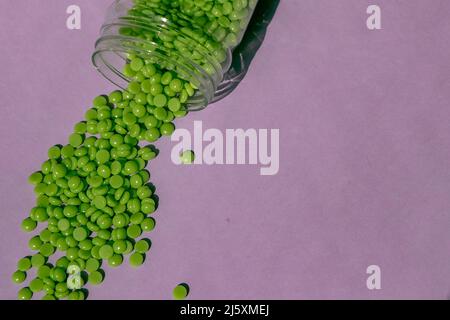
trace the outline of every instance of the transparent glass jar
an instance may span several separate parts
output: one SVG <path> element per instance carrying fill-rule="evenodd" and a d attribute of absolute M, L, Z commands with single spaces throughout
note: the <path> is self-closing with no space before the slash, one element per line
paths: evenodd
<path fill-rule="evenodd" d="M 232 51 L 241 41 L 258 0 L 117 0 L 109 7 L 92 59 L 93 63 L 99 72 L 118 87 L 126 89 L 132 79 L 124 75 L 123 68 L 131 55 L 150 61 L 164 69 L 176 72 L 179 77 L 190 82 L 197 90 L 187 103 L 188 111 L 199 110 L 224 96 L 236 86 L 229 81 L 222 81 L 231 64 Z"/>

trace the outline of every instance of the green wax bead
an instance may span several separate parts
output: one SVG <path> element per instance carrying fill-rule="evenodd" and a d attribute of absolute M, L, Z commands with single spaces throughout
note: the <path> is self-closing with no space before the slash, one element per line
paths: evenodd
<path fill-rule="evenodd" d="M 99 251 L 101 247 L 102 246 L 97 245 L 95 246 L 91 249 L 91 256 L 96 259 L 101 259 L 100 254 L 99 256 Z"/>
<path fill-rule="evenodd" d="M 36 278 L 31 281 L 29 285 L 31 291 L 34 293 L 42 291 L 43 289 L 44 284 L 42 280 L 38 278 Z"/>
<path fill-rule="evenodd" d="M 117 228 L 120 228 L 126 226 L 127 222 L 126 216 L 123 214 L 118 214 L 114 216 L 112 221 L 113 225 Z"/>
<path fill-rule="evenodd" d="M 68 179 L 67 184 L 70 189 L 74 189 L 78 187 L 81 183 L 81 178 L 78 176 L 73 176 Z"/>
<path fill-rule="evenodd" d="M 103 164 L 109 161 L 110 157 L 110 153 L 106 150 L 99 150 L 96 155 L 96 159 L 99 164 Z"/>
<path fill-rule="evenodd" d="M 154 110 L 153 114 L 157 120 L 162 120 L 166 119 L 167 115 L 167 110 L 164 108 L 162 107 L 166 104 L 165 103 L 161 106 L 162 105 L 158 105 L 156 109 Z M 156 100 L 156 97 L 155 98 Z"/>
<path fill-rule="evenodd" d="M 174 112 L 179 111 L 181 107 L 181 103 L 179 99 L 177 98 L 171 98 L 168 103 L 168 107 L 170 111 Z"/>
<path fill-rule="evenodd" d="M 26 232 L 30 232 L 36 229 L 37 225 L 36 221 L 35 221 L 30 218 L 27 218 L 23 220 L 21 226 L 22 230 Z"/>
<path fill-rule="evenodd" d="M 71 261 L 73 261 L 78 258 L 78 253 L 79 249 L 75 247 L 71 247 L 73 248 L 69 248 L 66 252 L 66 257 Z"/>
<path fill-rule="evenodd" d="M 67 168 L 62 164 L 56 164 L 53 169 L 53 176 L 55 179 L 62 178 L 67 174 Z"/>
<path fill-rule="evenodd" d="M 19 271 L 26 271 L 30 269 L 32 265 L 31 260 L 29 257 L 24 257 L 19 260 L 17 264 L 17 267 Z"/>
<path fill-rule="evenodd" d="M 153 199 L 149 198 L 148 198 L 141 200 L 141 211 L 145 214 L 150 214 L 156 211 L 156 205 Z"/>
<path fill-rule="evenodd" d="M 27 276 L 26 272 L 18 270 L 12 274 L 12 281 L 17 284 L 24 282 Z"/>
<path fill-rule="evenodd" d="M 142 231 L 139 225 L 130 225 L 127 229 L 127 234 L 130 238 L 134 239 L 139 237 L 142 233 Z"/>
<path fill-rule="evenodd" d="M 113 249 L 115 253 L 119 254 L 123 254 L 126 250 L 127 249 L 127 245 L 126 241 L 122 240 L 118 240 L 113 243 Z"/>
<path fill-rule="evenodd" d="M 139 253 L 145 253 L 149 251 L 150 247 L 150 240 L 146 239 L 142 239 L 137 242 L 136 243 L 134 247 L 135 251 Z"/>
<path fill-rule="evenodd" d="M 140 225 L 142 230 L 142 231 L 146 232 L 150 232 L 151 231 L 155 228 L 155 224 L 156 224 L 154 219 L 152 218 L 145 218 Z"/>
<path fill-rule="evenodd" d="M 29 289 L 31 288 L 26 287 L 21 289 L 20 289 L 18 293 L 18 299 L 21 300 L 30 300 L 32 298 L 33 294 L 33 292 Z"/>
<path fill-rule="evenodd" d="M 163 85 L 167 85 L 171 82 L 173 78 L 172 73 L 168 71 L 163 74 L 161 78 L 161 82 Z"/>
<path fill-rule="evenodd" d="M 149 141 L 150 142 L 154 142 L 158 140 L 161 136 L 160 131 L 156 128 L 150 128 L 146 131 L 145 136 L 145 140 Z"/>
<path fill-rule="evenodd" d="M 79 295 L 78 291 L 74 291 L 70 292 L 67 298 L 69 299 L 67 300 L 79 300 Z"/>
<path fill-rule="evenodd" d="M 76 206 L 69 206 L 71 205 L 67 206 L 63 209 L 64 216 L 68 218 L 72 218 L 76 216 L 78 214 L 78 210 Z"/>
<path fill-rule="evenodd" d="M 39 237 L 40 235 L 41 240 L 44 242 L 49 242 L 51 238 L 52 234 L 52 232 L 48 229 L 46 228 L 41 231 Z"/>
<path fill-rule="evenodd" d="M 122 96 L 122 92 L 118 90 L 113 92 L 109 95 L 109 101 L 114 104 L 116 104 L 122 101 L 123 97 Z"/>
<path fill-rule="evenodd" d="M 181 92 L 183 88 L 183 84 L 181 80 L 177 79 L 173 79 L 170 83 L 169 85 L 172 90 L 177 93 Z"/>
<path fill-rule="evenodd" d="M 56 246 L 58 249 L 58 250 L 62 251 L 66 251 L 69 247 L 69 245 L 67 243 L 65 238 L 63 237 L 62 237 L 57 240 Z"/>
<path fill-rule="evenodd" d="M 141 87 L 139 83 L 135 81 L 131 82 L 130 82 L 128 86 L 128 91 L 133 94 L 137 94 L 141 92 Z"/>
<path fill-rule="evenodd" d="M 109 240 L 111 236 L 111 232 L 108 230 L 102 229 L 104 230 L 99 230 L 97 233 L 97 237 L 102 239 L 105 240 Z M 110 219 L 109 216 L 105 215 L 104 219 Z M 104 220 L 102 219 L 101 219 L 99 220 Z"/>
<path fill-rule="evenodd" d="M 170 136 L 175 131 L 175 127 L 173 123 L 169 122 L 167 123 L 163 123 L 160 128 L 160 131 L 162 135 L 166 136 Z"/>
<path fill-rule="evenodd" d="M 82 121 L 83 122 L 78 122 L 74 127 L 74 133 L 81 134 L 85 134 L 87 129 L 87 125 L 86 122 Z"/>
<path fill-rule="evenodd" d="M 33 255 L 31 258 L 31 263 L 34 268 L 37 268 L 45 264 L 46 260 L 44 256 L 38 253 L 38 254 Z"/>
<path fill-rule="evenodd" d="M 103 275 L 100 271 L 96 270 L 98 271 L 91 272 L 88 277 L 88 280 L 90 284 L 94 285 L 98 285 L 103 282 Z"/>
<path fill-rule="evenodd" d="M 85 266 L 87 271 L 91 273 L 98 270 L 100 267 L 100 261 L 94 258 L 89 258 L 86 262 L 86 266 Z"/>
<path fill-rule="evenodd" d="M 100 218 L 97 221 L 97 225 L 98 225 L 100 229 L 108 229 L 112 224 L 112 219 L 108 216 Z"/>
<path fill-rule="evenodd" d="M 109 182 L 112 188 L 116 189 L 120 188 L 123 184 L 123 182 L 124 182 L 122 177 L 118 175 L 115 175 L 110 178 Z"/>
<path fill-rule="evenodd" d="M 117 240 L 125 240 L 127 238 L 126 229 L 124 228 L 117 228 L 116 231 L 116 236 Z"/>
<path fill-rule="evenodd" d="M 78 241 L 82 241 L 86 239 L 88 235 L 88 233 L 86 229 L 82 227 L 79 227 L 74 230 L 73 235 L 74 239 Z"/>
<path fill-rule="evenodd" d="M 69 292 L 68 289 L 67 291 L 61 292 L 56 292 L 54 293 L 55 297 L 59 300 L 63 299 L 68 296 Z"/>
<path fill-rule="evenodd" d="M 68 258 L 64 256 L 60 258 L 56 261 L 56 266 L 61 268 L 65 270 L 68 266 L 70 261 L 67 259 Z"/>
<path fill-rule="evenodd" d="M 138 174 L 136 174 L 130 177 L 130 186 L 135 189 L 136 189 L 142 186 L 143 185 L 143 181 L 141 176 Z"/>
<path fill-rule="evenodd" d="M 61 152 L 61 156 L 64 158 L 71 158 L 74 154 L 75 148 L 70 144 L 63 147 L 62 146 Z"/>
<path fill-rule="evenodd" d="M 43 174 L 40 172 L 34 172 L 29 176 L 28 180 L 30 184 L 35 185 L 39 184 L 43 179 Z"/>
<path fill-rule="evenodd" d="M 105 197 L 101 196 L 95 196 L 95 197 L 92 202 L 95 207 L 99 209 L 101 209 L 105 208 L 106 204 L 106 200 Z"/>
<path fill-rule="evenodd" d="M 144 66 L 144 61 L 139 58 L 135 58 L 130 62 L 130 66 L 133 71 L 137 72 L 141 70 Z"/>
<path fill-rule="evenodd" d="M 89 239 L 85 239 L 80 242 L 78 246 L 79 246 L 79 248 L 85 251 L 90 251 L 92 249 L 93 245 L 91 240 Z"/>
<path fill-rule="evenodd" d="M 97 119 L 101 121 L 103 120 L 110 119 L 111 115 L 111 110 L 107 107 L 102 107 L 97 110 Z M 100 125 L 100 122 L 99 123 Z"/>
<path fill-rule="evenodd" d="M 34 216 L 35 220 L 39 222 L 43 222 L 47 220 L 48 220 L 48 215 L 46 209 L 41 207 L 37 207 L 33 209 L 34 213 Z"/>
<path fill-rule="evenodd" d="M 75 260 L 78 261 L 81 268 L 84 269 L 84 261 L 90 258 L 91 256 L 90 250 L 79 250 L 78 253 L 79 258 Z"/>
<path fill-rule="evenodd" d="M 181 153 L 180 158 L 182 164 L 192 164 L 195 160 L 195 156 L 194 152 L 190 150 L 187 150 Z"/>
<path fill-rule="evenodd" d="M 149 198 L 152 194 L 152 192 L 150 188 L 147 185 L 139 187 L 136 193 L 137 195 L 141 200 L 145 198 Z"/>
<path fill-rule="evenodd" d="M 43 243 L 41 239 L 37 236 L 35 236 L 29 240 L 28 247 L 29 245 L 30 250 L 37 251 L 39 250 Z"/>
<path fill-rule="evenodd" d="M 129 161 L 125 163 L 124 168 L 123 170 L 125 174 L 130 175 L 134 174 L 138 172 L 139 168 L 138 164 L 134 161 Z"/>
<path fill-rule="evenodd" d="M 43 296 L 42 299 L 43 300 L 56 300 L 55 296 L 54 296 L 51 294 L 47 294 Z"/>
<path fill-rule="evenodd" d="M 64 282 L 60 282 L 56 284 L 55 289 L 56 292 L 60 292 L 60 293 L 68 291 L 68 288 L 66 283 Z"/>
<path fill-rule="evenodd" d="M 83 143 L 84 139 L 84 135 L 76 134 L 78 133 L 73 133 L 69 138 L 69 144 L 76 148 L 77 147 L 78 147 Z"/>
<path fill-rule="evenodd" d="M 73 236 L 68 235 L 65 239 L 66 242 L 70 248 L 76 248 L 74 247 L 78 246 L 78 241 L 76 241 L 73 237 Z"/>
<path fill-rule="evenodd" d="M 100 248 L 99 253 L 100 257 L 103 259 L 108 259 L 112 257 L 114 253 L 113 248 L 109 245 L 104 245 Z"/>
<path fill-rule="evenodd" d="M 53 247 L 50 243 L 46 243 L 42 245 L 40 249 L 40 254 L 44 256 L 45 257 L 50 257 L 55 251 L 55 247 Z"/>
<path fill-rule="evenodd" d="M 48 150 L 48 157 L 51 159 L 56 159 L 60 158 L 61 154 L 61 150 L 59 146 L 57 145 L 53 146 Z"/>
<path fill-rule="evenodd" d="M 123 256 L 119 254 L 114 254 L 113 256 L 108 259 L 108 262 L 109 266 L 113 267 L 117 267 L 121 265 L 123 262 Z"/>
<path fill-rule="evenodd" d="M 133 267 L 137 267 L 143 264 L 145 257 L 143 254 L 136 252 L 132 254 L 129 259 L 130 265 Z"/>
<path fill-rule="evenodd" d="M 96 96 L 98 97 L 94 98 L 93 102 L 93 106 L 98 108 L 99 107 L 105 106 L 107 103 L 108 102 L 105 96 Z"/>
<path fill-rule="evenodd" d="M 185 284 L 180 284 L 175 287 L 173 291 L 173 296 L 175 300 L 182 300 L 186 298 L 188 296 L 189 292 L 189 287 Z"/>
<path fill-rule="evenodd" d="M 68 220 L 64 218 L 58 221 L 58 229 L 61 231 L 65 231 L 69 229 L 70 228 L 70 224 L 69 220 Z"/>
<path fill-rule="evenodd" d="M 143 221 L 145 217 L 143 213 L 141 212 L 136 212 L 138 213 L 134 213 L 130 218 L 130 223 L 133 224 L 138 225 Z"/>
<path fill-rule="evenodd" d="M 51 272 L 51 268 L 50 267 L 46 265 L 43 265 L 38 268 L 37 275 L 40 279 L 44 279 L 49 277 Z"/>

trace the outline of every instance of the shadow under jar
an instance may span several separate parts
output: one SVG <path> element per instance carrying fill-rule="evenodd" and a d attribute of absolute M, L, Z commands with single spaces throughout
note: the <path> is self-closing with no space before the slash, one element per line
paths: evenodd
<path fill-rule="evenodd" d="M 233 50 L 241 41 L 258 0 L 116 0 L 109 8 L 92 59 L 95 66 L 102 75 L 119 87 L 126 90 L 129 83 L 134 80 L 132 76 L 127 76 L 123 66 L 130 61 L 130 57 L 138 57 L 157 66 L 162 70 L 175 72 L 179 78 L 189 81 L 195 92 L 187 102 L 187 109 L 191 111 L 200 110 L 225 95 L 231 83 L 222 83 L 224 75 L 230 67 Z"/>

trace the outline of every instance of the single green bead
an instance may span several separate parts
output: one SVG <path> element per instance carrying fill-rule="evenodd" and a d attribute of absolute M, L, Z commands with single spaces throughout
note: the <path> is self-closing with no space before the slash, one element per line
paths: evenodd
<path fill-rule="evenodd" d="M 44 256 L 38 253 L 38 254 L 33 255 L 31 258 L 31 263 L 32 267 L 37 268 L 45 264 L 46 260 Z"/>
<path fill-rule="evenodd" d="M 91 240 L 89 239 L 85 239 L 81 241 L 80 241 L 79 245 L 78 245 L 80 249 L 82 249 L 84 251 L 90 251 L 92 249 L 93 245 Z"/>
<path fill-rule="evenodd" d="M 42 280 L 49 277 L 51 273 L 51 269 L 50 267 L 46 265 L 43 265 L 38 268 L 37 275 Z"/>
<path fill-rule="evenodd" d="M 88 277 L 88 280 L 90 284 L 94 285 L 98 285 L 103 282 L 103 275 L 100 271 L 96 270 L 98 271 L 91 272 Z"/>
<path fill-rule="evenodd" d="M 93 106 L 98 108 L 99 107 L 104 106 L 106 105 L 108 101 L 107 101 L 106 97 L 101 95 L 102 96 L 96 96 L 98 97 L 94 98 L 93 102 Z"/>
<path fill-rule="evenodd" d="M 153 127 L 147 130 L 145 134 L 145 140 L 149 141 L 150 142 L 154 142 L 158 140 L 161 136 L 160 132 L 157 128 Z"/>
<path fill-rule="evenodd" d="M 146 239 L 142 239 L 137 242 L 136 243 L 134 247 L 135 251 L 139 253 L 145 253 L 149 251 L 150 247 L 150 240 Z"/>
<path fill-rule="evenodd" d="M 95 196 L 95 197 L 92 202 L 92 203 L 96 208 L 101 209 L 102 209 L 106 207 L 106 198 L 103 196 Z"/>
<path fill-rule="evenodd" d="M 73 235 L 74 239 L 78 241 L 82 241 L 86 239 L 88 236 L 88 232 L 85 228 L 81 227 L 78 227 L 73 231 Z"/>
<path fill-rule="evenodd" d="M 137 267 L 142 265 L 146 256 L 140 253 L 136 252 L 132 254 L 129 259 L 130 265 L 133 267 Z"/>
<path fill-rule="evenodd" d="M 145 217 L 143 213 L 141 212 L 136 212 L 138 213 L 134 213 L 130 218 L 130 223 L 135 225 L 139 225 L 143 221 Z"/>
<path fill-rule="evenodd" d="M 47 220 L 48 220 L 49 217 L 46 209 L 42 207 L 37 207 L 35 208 L 34 209 L 34 216 L 35 220 L 39 222 L 43 222 Z"/>
<path fill-rule="evenodd" d="M 49 243 L 44 243 L 40 248 L 40 254 L 45 257 L 50 257 L 55 251 L 55 247 L 54 247 Z"/>
<path fill-rule="evenodd" d="M 71 261 L 73 261 L 78 258 L 79 249 L 75 247 L 70 247 L 72 248 L 67 249 L 66 253 L 66 257 Z"/>
<path fill-rule="evenodd" d="M 46 301 L 51 300 L 56 300 L 56 297 L 51 294 L 47 294 L 43 296 L 42 299 L 43 300 L 48 300 Z"/>
<path fill-rule="evenodd" d="M 29 285 L 30 290 L 34 293 L 42 291 L 43 289 L 44 284 L 42 280 L 38 278 L 36 278 L 32 280 Z"/>
<path fill-rule="evenodd" d="M 28 179 L 29 183 L 36 186 L 37 185 L 41 182 L 42 182 L 43 178 L 43 174 L 42 173 L 38 171 L 31 174 Z"/>
<path fill-rule="evenodd" d="M 135 189 L 136 189 L 142 186 L 143 185 L 143 181 L 141 176 L 138 174 L 136 174 L 130 177 L 130 186 Z"/>
<path fill-rule="evenodd" d="M 109 101 L 114 104 L 120 103 L 123 99 L 122 94 L 122 92 L 118 90 L 117 90 L 113 92 L 109 95 Z"/>
<path fill-rule="evenodd" d="M 28 257 L 27 257 L 20 259 L 17 263 L 17 269 L 20 271 L 25 271 L 30 270 L 31 266 L 31 259 Z"/>
<path fill-rule="evenodd" d="M 56 159 L 60 158 L 61 154 L 61 150 L 59 146 L 57 145 L 53 146 L 48 150 L 48 157 L 51 159 Z"/>
<path fill-rule="evenodd" d="M 41 231 L 39 235 L 41 239 L 44 243 L 49 242 L 50 242 L 52 236 L 52 232 L 47 228 Z"/>
<path fill-rule="evenodd" d="M 119 228 L 126 226 L 127 222 L 127 219 L 125 215 L 123 214 L 118 214 L 114 216 L 112 222 L 114 226 L 114 227 Z"/>
<path fill-rule="evenodd" d="M 110 178 L 109 182 L 112 188 L 117 189 L 118 189 L 123 185 L 123 181 L 124 182 L 122 177 L 118 175 L 115 175 Z"/>
<path fill-rule="evenodd" d="M 22 230 L 26 232 L 30 232 L 36 229 L 37 225 L 37 222 L 28 217 L 29 218 L 24 219 L 22 222 L 21 226 Z"/>
<path fill-rule="evenodd" d="M 69 158 L 73 156 L 75 150 L 73 146 L 69 144 L 69 145 L 64 146 L 61 150 L 61 156 L 64 158 Z"/>
<path fill-rule="evenodd" d="M 104 245 L 100 248 L 99 253 L 100 257 L 103 259 L 108 259 L 112 257 L 114 253 L 113 248 L 109 245 Z"/>
<path fill-rule="evenodd" d="M 164 73 L 161 78 L 161 83 L 164 85 L 170 85 L 168 84 L 172 81 L 173 77 L 171 72 L 169 71 L 168 71 Z"/>
<path fill-rule="evenodd" d="M 141 92 L 141 87 L 139 82 L 133 81 L 134 82 L 130 82 L 128 86 L 128 90 L 131 94 L 135 95 Z"/>
<path fill-rule="evenodd" d="M 67 292 L 68 290 L 67 283 L 64 282 L 60 282 L 55 285 L 55 291 L 58 292 L 62 293 L 63 292 Z"/>
<path fill-rule="evenodd" d="M 67 275 L 64 269 L 60 268 L 61 267 L 57 267 L 53 269 L 51 273 L 51 277 L 54 281 L 59 282 L 63 282 L 66 280 L 67 276 Z"/>
<path fill-rule="evenodd" d="M 161 120 L 165 120 L 167 116 L 167 111 L 164 107 L 163 109 L 164 104 L 163 106 L 159 106 L 154 110 L 153 115 L 157 118 L 155 119 Z"/>
<path fill-rule="evenodd" d="M 179 111 L 181 107 L 181 103 L 179 99 L 177 98 L 171 98 L 168 103 L 168 107 L 170 111 L 175 112 Z"/>
<path fill-rule="evenodd" d="M 115 233 L 116 233 L 116 236 L 117 240 L 125 240 L 127 238 L 126 229 L 124 228 L 117 228 Z"/>
<path fill-rule="evenodd" d="M 70 261 L 67 259 L 68 258 L 64 256 L 60 258 L 56 261 L 56 266 L 61 268 L 65 270 L 68 266 Z"/>
<path fill-rule="evenodd" d="M 74 217 L 78 214 L 78 210 L 77 206 L 69 205 L 65 207 L 64 206 L 63 212 L 65 217 L 69 218 L 73 218 Z"/>
<path fill-rule="evenodd" d="M 181 153 L 180 158 L 182 164 L 192 164 L 195 160 L 195 155 L 193 151 L 191 150 L 187 150 Z"/>
<path fill-rule="evenodd" d="M 86 266 L 85 266 L 87 271 L 91 273 L 98 270 L 100 267 L 100 261 L 97 259 L 93 258 L 89 258 L 86 262 Z"/>
<path fill-rule="evenodd" d="M 117 267 L 121 265 L 123 262 L 123 256 L 119 254 L 114 254 L 113 256 L 108 259 L 108 262 L 109 266 L 113 267 Z"/>
<path fill-rule="evenodd" d="M 103 150 L 99 150 L 96 154 L 96 159 L 99 164 L 103 164 L 109 161 L 110 159 L 110 154 L 107 150 L 101 149 Z"/>
<path fill-rule="evenodd" d="M 126 250 L 127 249 L 127 245 L 126 241 L 122 240 L 118 240 L 113 243 L 113 249 L 115 253 L 119 254 L 123 254 Z"/>
<path fill-rule="evenodd" d="M 74 133 L 83 134 L 85 134 L 87 129 L 87 125 L 86 122 L 82 121 L 75 124 L 74 129 Z"/>
<path fill-rule="evenodd" d="M 156 224 L 154 219 L 152 218 L 145 218 L 140 225 L 142 230 L 142 231 L 146 232 L 150 232 L 151 231 L 155 228 L 155 224 Z"/>
<path fill-rule="evenodd" d="M 70 223 L 68 219 L 62 218 L 64 219 L 59 220 L 58 223 L 58 229 L 61 231 L 65 231 L 69 229 L 70 227 Z"/>
<path fill-rule="evenodd" d="M 141 70 L 144 66 L 144 64 L 143 60 L 139 58 L 135 58 L 130 62 L 130 66 L 133 71 L 137 72 Z"/>
<path fill-rule="evenodd" d="M 128 175 L 132 175 L 138 172 L 139 168 L 138 164 L 134 161 L 129 161 L 125 163 L 124 168 L 124 173 Z"/>
<path fill-rule="evenodd" d="M 97 220 L 97 224 L 99 227 L 99 228 L 104 230 L 110 228 L 112 224 L 112 220 L 108 215 L 104 215 L 106 216 L 100 218 Z"/>
<path fill-rule="evenodd" d="M 30 300 L 32 298 L 33 294 L 33 292 L 29 289 L 31 288 L 26 287 L 21 289 L 20 289 L 18 293 L 18 299 L 21 300 Z"/>
<path fill-rule="evenodd" d="M 171 136 L 174 131 L 175 131 L 175 125 L 173 123 L 169 122 L 167 123 L 163 123 L 160 128 L 160 131 L 162 135 L 167 136 Z"/>
<path fill-rule="evenodd" d="M 77 133 L 74 133 L 70 135 L 69 140 L 69 144 L 76 148 L 83 144 L 84 139 L 84 135 L 81 135 Z"/>
<path fill-rule="evenodd" d="M 17 284 L 24 282 L 27 276 L 26 272 L 18 270 L 12 274 L 12 281 Z"/>
<path fill-rule="evenodd" d="M 142 233 L 142 231 L 139 225 L 130 225 L 127 229 L 127 234 L 130 238 L 134 239 L 139 237 Z"/>
<path fill-rule="evenodd" d="M 173 291 L 173 298 L 176 300 L 182 300 L 186 298 L 188 296 L 189 292 L 189 287 L 185 284 L 180 284 L 175 287 Z"/>
<path fill-rule="evenodd" d="M 41 247 L 43 243 L 39 236 L 34 236 L 34 237 L 30 239 L 28 245 L 30 249 L 30 250 L 34 251 L 38 251 Z"/>
<path fill-rule="evenodd" d="M 69 294 L 69 290 L 61 292 L 56 291 L 54 294 L 57 299 L 60 300 L 66 298 Z"/>

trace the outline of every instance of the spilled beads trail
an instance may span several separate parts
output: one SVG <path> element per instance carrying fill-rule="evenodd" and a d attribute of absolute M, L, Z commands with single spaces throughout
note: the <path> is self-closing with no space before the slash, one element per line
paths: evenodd
<path fill-rule="evenodd" d="M 28 285 L 19 290 L 18 298 L 24 300 L 31 299 L 34 294 L 41 292 L 45 300 L 63 299 L 82 300 L 87 297 L 86 284 L 97 285 L 105 280 L 104 264 L 114 267 L 122 265 L 125 256 L 129 256 L 129 264 L 134 267 L 142 266 L 152 243 L 142 235 L 155 229 L 155 221 L 151 216 L 158 206 L 146 165 L 159 154 L 154 145 L 140 146 L 145 141 L 152 143 L 164 136 L 170 136 L 175 130 L 174 119 L 188 115 L 187 103 L 197 92 L 200 84 L 192 75 L 199 70 L 185 70 L 175 62 L 181 58 L 190 59 L 208 79 L 221 70 L 229 52 L 238 42 L 256 4 L 256 0 L 201 1 L 183 0 L 133 0 L 127 15 L 128 21 L 168 21 L 167 25 L 155 32 L 141 24 L 121 27 L 119 33 L 129 39 L 141 39 L 140 45 L 128 51 L 122 73 L 129 83 L 127 90 L 113 92 L 107 96 L 98 96 L 93 101 L 93 107 L 86 111 L 84 120 L 75 125 L 66 145 L 54 145 L 48 151 L 48 160 L 42 164 L 40 170 L 29 175 L 29 182 L 35 187 L 36 205 L 22 223 L 23 232 L 32 232 L 41 224 L 46 224 L 39 234 L 32 237 L 28 244 L 33 254 L 19 260 L 11 279 L 18 284 L 24 284 L 28 279 Z M 179 285 L 174 290 L 174 299 L 184 299 L 188 293 L 188 285 Z M 187 151 L 181 155 L 183 164 L 194 162 L 193 151 Z M 165 57 L 153 53 L 163 48 Z M 53 258 L 58 251 L 64 254 L 57 259 Z M 27 279 L 34 269 L 36 277 Z"/>
<path fill-rule="evenodd" d="M 139 146 L 142 141 L 154 142 L 164 135 L 169 135 L 176 129 L 172 121 L 187 114 L 185 105 L 177 100 L 177 108 L 170 108 L 164 101 L 168 98 L 158 90 L 153 90 L 154 95 L 135 89 L 134 94 L 130 92 L 115 91 L 108 96 L 100 96 L 94 99 L 92 108 L 85 113 L 85 121 L 77 123 L 67 145 L 55 145 L 48 150 L 49 159 L 43 163 L 40 170 L 30 175 L 29 182 L 35 186 L 36 206 L 22 223 L 22 229 L 28 233 L 36 229 L 39 223 L 46 223 L 45 229 L 29 240 L 29 248 L 36 253 L 30 257 L 20 259 L 12 278 L 15 283 L 23 283 L 32 268 L 36 269 L 36 278 L 18 292 L 18 299 L 31 299 L 34 293 L 44 291 L 44 299 L 82 299 L 86 298 L 85 284 L 98 285 L 104 280 L 105 272 L 99 268 L 106 263 L 112 268 L 123 264 L 124 256 L 129 255 L 130 266 L 137 267 L 144 263 L 146 252 L 150 249 L 151 241 L 145 238 L 140 239 L 143 233 L 153 231 L 156 221 L 150 216 L 157 208 L 150 179 L 150 173 L 145 169 L 149 161 L 155 158 L 158 152 L 153 145 Z M 150 81 L 150 87 L 163 87 L 157 79 L 172 77 L 179 89 L 177 93 L 187 92 L 180 89 L 188 83 L 175 77 L 172 73 L 160 69 L 135 57 L 126 67 L 133 65 L 137 72 L 144 67 L 150 77 L 138 82 L 130 82 L 130 87 L 136 86 L 143 87 Z M 67 287 L 68 271 L 69 266 L 76 266 L 85 273 L 81 277 L 81 287 L 72 291 Z M 57 250 L 66 254 L 54 262 L 49 261 Z M 156 106 L 148 101 L 154 97 L 162 101 Z M 178 94 L 170 99 L 177 99 Z"/>

